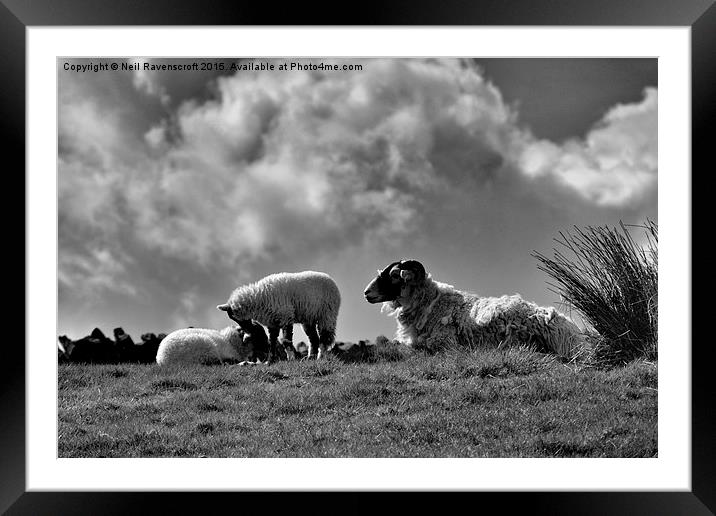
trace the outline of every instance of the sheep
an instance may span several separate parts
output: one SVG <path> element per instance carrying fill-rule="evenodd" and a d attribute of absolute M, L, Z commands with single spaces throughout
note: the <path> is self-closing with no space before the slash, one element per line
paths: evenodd
<path fill-rule="evenodd" d="M 482 297 L 455 289 L 453 286 L 433 280 L 418 260 L 402 260 L 391 263 L 369 283 L 364 291 L 365 300 L 372 304 L 383 302 L 383 309 L 391 310 L 397 321 L 397 340 L 409 347 L 434 351 L 449 347 L 498 346 L 511 343 L 524 343 L 566 357 L 571 356 L 583 343 L 581 332 L 571 320 L 552 307 L 542 307 L 523 299 L 519 294 L 496 297 Z"/>
<path fill-rule="evenodd" d="M 334 280 L 326 273 L 311 271 L 292 273 L 285 272 L 269 275 L 256 282 L 234 289 L 226 304 L 218 305 L 217 309 L 227 312 L 229 318 L 243 325 L 247 319 L 252 319 L 268 328 L 269 336 L 269 363 L 276 359 L 278 352 L 278 331 L 283 330 L 282 344 L 289 357 L 295 357 L 296 353 L 292 343 L 293 333 L 293 324 L 301 323 L 310 343 L 307 358 L 322 358 L 335 339 L 337 320 L 341 299 L 339 290 Z"/>
<path fill-rule="evenodd" d="M 253 354 L 253 341 L 260 340 L 260 336 L 256 332 L 250 336 L 240 328 L 236 326 L 229 326 L 219 331 L 201 328 L 192 328 L 180 329 L 172 332 L 161 341 L 156 356 L 156 362 L 161 366 L 177 364 L 205 364 L 231 362 L 238 362 Z"/>

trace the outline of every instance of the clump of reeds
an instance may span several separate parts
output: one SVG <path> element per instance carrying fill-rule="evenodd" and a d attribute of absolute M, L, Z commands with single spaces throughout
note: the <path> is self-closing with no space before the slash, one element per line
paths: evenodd
<path fill-rule="evenodd" d="M 648 219 L 644 224 L 636 226 L 644 230 L 646 241 L 642 246 L 634 240 L 626 225 L 620 222 L 620 228 L 588 226 L 584 229 L 574 227 L 574 233 L 561 233 L 555 240 L 559 245 L 550 259 L 538 251 L 532 254 L 540 262 L 539 269 L 547 273 L 555 282 L 548 282 L 554 292 L 560 295 L 567 305 L 577 310 L 599 335 L 593 344 L 592 355 L 595 360 L 612 364 L 628 362 L 636 358 L 657 360 L 658 278 L 658 224 Z"/>

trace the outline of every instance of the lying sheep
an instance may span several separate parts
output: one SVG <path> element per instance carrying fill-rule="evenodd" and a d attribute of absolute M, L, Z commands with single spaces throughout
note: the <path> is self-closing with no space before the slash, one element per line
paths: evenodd
<path fill-rule="evenodd" d="M 276 360 L 278 353 L 278 331 L 283 330 L 283 345 L 289 356 L 296 356 L 292 342 L 293 334 L 293 324 L 301 323 L 310 341 L 308 358 L 321 358 L 334 341 L 338 314 L 341 300 L 338 287 L 331 277 L 325 273 L 309 271 L 294 273 L 280 273 L 270 275 L 254 283 L 236 288 L 226 303 L 216 307 L 220 310 L 226 311 L 229 317 L 243 326 L 247 320 L 252 319 L 268 328 L 269 334 L 269 362 Z"/>
<path fill-rule="evenodd" d="M 572 321 L 552 307 L 542 307 L 524 300 L 518 295 L 495 297 L 482 297 L 457 290 L 453 286 L 435 281 L 426 273 L 422 264 L 415 260 L 403 260 L 390 264 L 369 283 L 364 292 L 364 296 L 369 303 L 384 302 L 384 308 L 392 309 L 398 325 L 397 338 L 401 343 L 416 348 L 434 351 L 447 347 L 496 346 L 512 343 L 530 344 L 562 356 L 571 356 L 583 342 L 579 328 Z"/>
<path fill-rule="evenodd" d="M 156 360 L 159 365 L 182 364 L 208 364 L 230 362 L 237 362 L 252 358 L 256 342 L 260 343 L 260 335 L 256 333 L 249 335 L 237 326 L 229 326 L 219 331 L 211 329 L 191 328 L 176 330 L 165 337 L 161 342 L 157 351 Z M 266 340 L 265 333 L 262 339 Z"/>

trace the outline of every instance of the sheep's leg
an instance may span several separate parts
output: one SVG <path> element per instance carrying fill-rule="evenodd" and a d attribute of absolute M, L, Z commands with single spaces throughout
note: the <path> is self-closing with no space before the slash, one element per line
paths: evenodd
<path fill-rule="evenodd" d="M 334 343 L 335 339 L 335 327 L 326 327 L 322 328 L 319 326 L 318 330 L 320 335 L 319 344 L 319 349 L 317 357 L 319 359 L 325 356 L 327 350 L 331 348 Z"/>
<path fill-rule="evenodd" d="M 297 354 L 293 345 L 293 324 L 286 325 L 282 329 L 283 335 L 281 340 L 287 355 L 287 360 L 292 360 L 297 358 Z"/>
<path fill-rule="evenodd" d="M 315 325 L 311 324 L 301 324 L 309 340 L 309 350 L 307 358 L 309 359 L 313 358 L 317 358 L 319 345 L 319 336 L 317 331 Z"/>
<path fill-rule="evenodd" d="M 277 360 L 278 358 L 278 338 L 280 327 L 278 326 L 271 326 L 268 328 L 269 332 L 269 347 L 268 358 L 267 360 L 269 364 Z"/>

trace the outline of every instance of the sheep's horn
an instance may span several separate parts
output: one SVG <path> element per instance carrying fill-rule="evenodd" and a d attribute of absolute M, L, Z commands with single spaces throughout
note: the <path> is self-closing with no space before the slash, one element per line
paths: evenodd
<path fill-rule="evenodd" d="M 217 305 L 217 309 L 223 311 L 230 312 L 231 310 L 231 309 L 228 303 L 225 304 Z"/>

